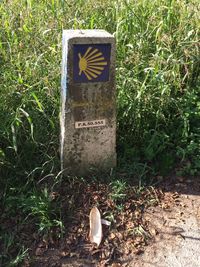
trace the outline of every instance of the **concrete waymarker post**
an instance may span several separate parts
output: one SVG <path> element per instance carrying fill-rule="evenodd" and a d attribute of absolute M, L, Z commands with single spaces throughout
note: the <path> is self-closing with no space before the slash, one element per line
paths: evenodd
<path fill-rule="evenodd" d="M 61 100 L 62 104 L 61 111 L 61 166 L 64 174 L 81 175 L 87 175 L 92 170 L 103 172 L 108 172 L 111 168 L 116 166 L 116 114 L 115 91 L 115 40 L 112 35 L 103 30 L 64 30 L 63 35 L 62 71 L 61 94 Z"/>

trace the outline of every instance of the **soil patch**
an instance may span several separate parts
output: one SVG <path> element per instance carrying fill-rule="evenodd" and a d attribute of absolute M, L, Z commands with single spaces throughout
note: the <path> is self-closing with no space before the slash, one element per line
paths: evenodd
<path fill-rule="evenodd" d="M 178 196 L 173 205 L 163 209 L 162 205 L 157 207 L 148 209 L 145 214 L 145 219 L 149 221 L 149 231 L 155 234 L 152 244 L 146 248 L 144 254 L 139 257 L 133 257 L 128 266 L 153 267 L 151 266 L 158 267 L 199 267 L 200 265 L 200 253 L 199 255 L 200 247 L 200 184 L 198 178 L 190 179 L 179 177 L 166 185 L 165 190 L 176 191 Z"/>
<path fill-rule="evenodd" d="M 144 252 L 145 248 L 149 243 L 152 237 L 148 227 L 148 222 L 144 218 L 144 213 L 149 206 L 155 206 L 165 197 L 161 190 L 150 187 L 140 190 L 138 188 L 130 186 L 123 186 L 123 184 L 112 184 L 88 183 L 77 181 L 76 184 L 63 184 L 60 188 L 58 192 L 54 192 L 55 198 L 60 198 L 60 202 L 62 206 L 63 215 L 63 219 L 65 226 L 65 232 L 62 237 L 58 239 L 57 229 L 53 229 L 51 234 L 47 236 L 43 236 L 32 242 L 30 252 L 31 260 L 27 260 L 25 266 L 45 267 L 58 266 L 110 266 L 113 264 L 121 264 L 124 259 L 129 257 L 129 255 L 133 253 L 138 255 Z M 89 214 L 92 207 L 97 206 L 101 213 L 102 218 L 111 221 L 111 226 L 103 226 L 103 240 L 98 248 L 89 242 Z"/>
<path fill-rule="evenodd" d="M 28 221 L 23 224 L 14 224 L 13 219 L 8 217 L 3 226 L 6 231 L 12 231 L 14 225 L 14 230 L 17 234 L 19 243 L 29 248 L 29 257 L 24 260 L 23 267 L 52 267 L 83 266 L 87 267 L 94 266 L 113 266 L 148 267 L 152 266 L 161 267 L 173 267 L 177 266 L 186 267 L 186 266 L 199 267 L 200 258 L 199 254 L 200 246 L 200 183 L 197 178 L 192 180 L 180 177 L 173 177 L 156 189 L 153 187 L 148 187 L 142 190 L 137 187 L 116 184 L 88 183 L 84 181 L 63 182 L 57 191 L 51 192 L 52 202 L 56 201 L 61 204 L 62 216 L 62 220 L 64 224 L 64 232 L 60 233 L 60 228 L 56 227 L 52 228 L 51 232 L 44 235 L 38 233 L 35 226 L 34 221 Z M 101 213 L 102 218 L 110 221 L 112 226 L 103 226 L 103 238 L 102 242 L 98 248 L 89 242 L 89 214 L 92 207 L 98 206 Z M 14 247 L 11 253 L 15 254 Z"/>

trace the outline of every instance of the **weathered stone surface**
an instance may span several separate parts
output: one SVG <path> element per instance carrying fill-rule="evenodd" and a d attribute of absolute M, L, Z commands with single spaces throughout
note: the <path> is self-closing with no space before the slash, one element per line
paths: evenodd
<path fill-rule="evenodd" d="M 105 31 L 101 30 L 65 30 L 63 33 L 63 55 L 62 70 L 61 115 L 60 119 L 61 127 L 61 166 L 65 174 L 84 175 L 90 173 L 91 169 L 102 172 L 109 171 L 111 168 L 116 166 L 116 115 L 115 92 L 115 41 L 113 36 Z"/>

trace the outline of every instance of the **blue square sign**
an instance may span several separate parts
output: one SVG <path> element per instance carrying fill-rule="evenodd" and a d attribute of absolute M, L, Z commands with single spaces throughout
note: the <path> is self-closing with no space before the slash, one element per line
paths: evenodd
<path fill-rule="evenodd" d="M 73 76 L 74 82 L 80 83 L 97 82 L 105 82 L 109 80 L 110 58 L 111 48 L 111 44 L 77 44 L 73 46 Z"/>

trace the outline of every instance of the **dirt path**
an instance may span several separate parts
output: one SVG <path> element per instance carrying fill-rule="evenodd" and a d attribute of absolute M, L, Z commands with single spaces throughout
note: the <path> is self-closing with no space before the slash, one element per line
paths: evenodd
<path fill-rule="evenodd" d="M 137 258 L 132 260 L 127 266 L 138 267 L 200 267 L 200 192 L 198 186 L 193 184 L 189 180 L 190 184 L 179 184 L 174 186 L 181 192 L 174 206 L 169 209 L 164 210 L 158 207 L 149 209 L 148 213 L 146 216 L 150 223 L 152 230 L 155 234 L 155 238 L 153 244 L 146 249 L 144 254 Z"/>

